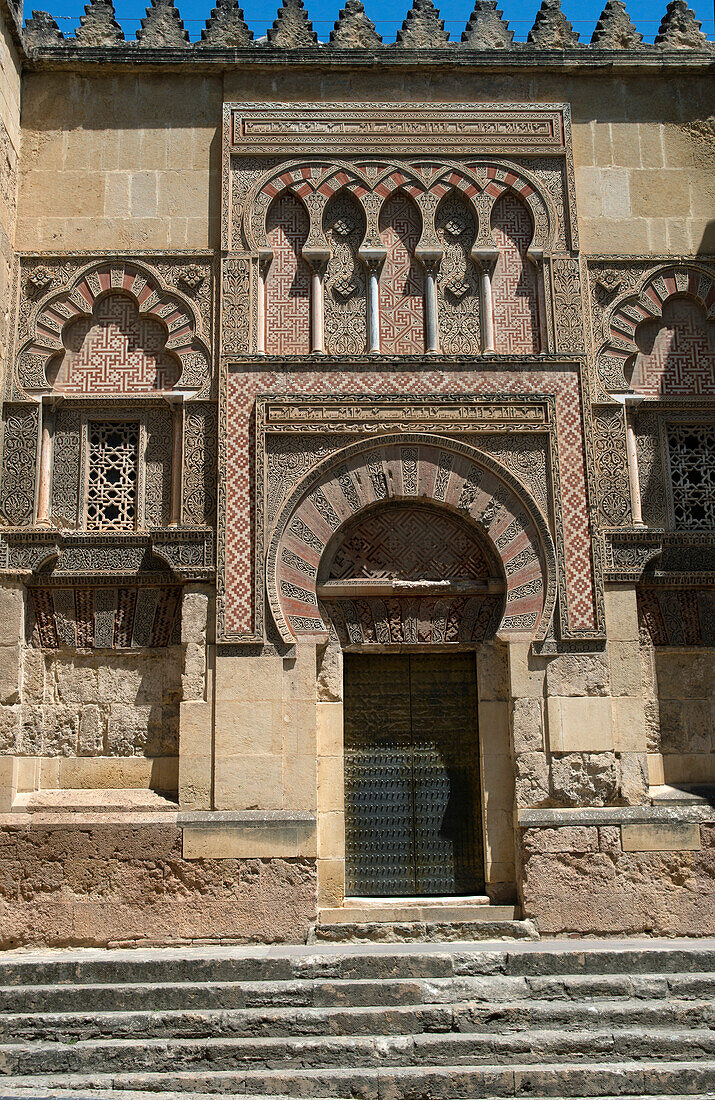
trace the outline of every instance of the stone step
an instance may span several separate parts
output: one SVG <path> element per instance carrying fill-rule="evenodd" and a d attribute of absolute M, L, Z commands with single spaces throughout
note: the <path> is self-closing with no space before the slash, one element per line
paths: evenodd
<path fill-rule="evenodd" d="M 630 1000 L 585 1003 L 577 1001 L 522 1001 L 478 1004 L 473 1001 L 446 1004 L 387 1007 L 239 1009 L 189 1009 L 6 1014 L 0 1017 L 0 1043 L 35 1041 L 56 1042 L 98 1038 L 145 1038 L 266 1037 L 410 1034 L 428 1032 L 488 1032 L 530 1028 L 569 1031 L 632 1027 L 715 1028 L 715 1000 Z"/>
<path fill-rule="evenodd" d="M 226 1093 L 214 1093 L 150 1091 L 118 1090 L 101 1088 L 101 1100 L 226 1100 Z M 59 1088 L 15 1088 L 10 1092 L 5 1091 L 0 1086 L 0 1100 L 89 1100 L 94 1100 L 92 1093 L 85 1089 L 80 1090 Z M 622 1095 L 617 1097 L 611 1096 L 599 1096 L 598 1100 L 642 1100 L 642 1094 L 638 1097 Z M 548 1097 L 542 1096 L 529 1096 L 528 1100 L 577 1100 L 573 1097 Z M 712 1100 L 712 1096 L 701 1094 L 688 1094 L 688 1100 Z M 270 1094 L 270 1100 L 299 1100 L 299 1098 L 275 1094 Z M 673 1100 L 673 1095 L 662 1095 L 656 1096 L 649 1096 L 648 1100 Z M 253 1093 L 253 1100 L 267 1100 L 266 1095 Z M 349 1100 L 349 1098 L 333 1098 L 329 1100 Z M 313 1100 L 328 1100 L 328 1098 L 313 1098 Z"/>
<path fill-rule="evenodd" d="M 0 1001 L 5 1012 L 16 1013 L 74 1011 L 168 1010 L 300 1007 L 304 1008 L 416 1006 L 471 1001 L 499 1004 L 519 1000 L 591 1000 L 624 998 L 642 1000 L 667 998 L 705 1000 L 715 997 L 715 973 L 670 973 L 656 974 L 632 973 L 532 975 L 482 974 L 427 978 L 348 978 L 265 981 L 140 982 L 87 984 L 12 985 L 0 987 Z"/>
<path fill-rule="evenodd" d="M 520 915 L 520 909 L 514 905 L 490 905 L 481 901 L 476 904 L 459 903 L 449 906 L 443 903 L 435 905 L 424 900 L 419 904 L 400 904 L 400 902 L 346 905 L 334 908 L 322 908 L 318 910 L 318 925 L 358 925 L 410 923 L 452 923 L 462 925 L 477 922 L 514 922 Z"/>
<path fill-rule="evenodd" d="M 467 974 L 503 974 L 509 976 L 550 976 L 568 974 L 648 974 L 715 972 L 715 949 L 711 946 L 655 947 L 645 944 L 608 949 L 591 940 L 585 950 L 582 940 L 580 946 L 516 944 L 504 948 L 476 944 L 374 947 L 329 946 L 325 944 L 308 952 L 298 949 L 275 949 L 275 954 L 243 948 L 96 950 L 61 951 L 54 954 L 11 954 L 0 957 L 0 986 L 168 982 L 177 985 L 187 982 L 311 980 L 325 976 L 333 979 L 419 977 L 446 977 Z"/>
<path fill-rule="evenodd" d="M 395 919 L 386 918 L 369 922 L 362 920 L 351 921 L 345 916 L 338 921 L 331 918 L 312 925 L 307 936 L 308 943 L 424 943 L 469 941 L 520 940 L 534 941 L 539 939 L 538 929 L 532 921 L 514 919 L 514 907 L 490 907 L 492 913 L 485 913 L 475 907 L 472 914 L 455 914 L 452 919 L 446 914 L 440 914 L 434 911 L 423 920 Z"/>
<path fill-rule="evenodd" d="M 332 1069 L 453 1065 L 510 1064 L 555 1063 L 562 1059 L 607 1062 L 612 1060 L 659 1059 L 675 1062 L 715 1058 L 715 1032 L 706 1028 L 675 1031 L 671 1028 L 640 1028 L 617 1030 L 565 1032 L 555 1030 L 482 1033 L 264 1038 L 188 1038 L 94 1039 L 65 1043 L 34 1042 L 0 1045 L 0 1074 L 24 1076 L 28 1074 L 142 1071 L 160 1073 L 181 1069 L 266 1070 Z"/>
<path fill-rule="evenodd" d="M 715 1093 L 715 1063 L 643 1061 L 604 1064 L 588 1062 L 541 1065 L 421 1066 L 417 1068 L 343 1069 L 290 1071 L 278 1070 L 254 1071 L 229 1070 L 197 1071 L 171 1071 L 164 1074 L 135 1072 L 129 1073 L 56 1074 L 39 1077 L 18 1077 L 1 1084 L 14 1097 L 19 1089 L 46 1089 L 54 1099 L 62 1089 L 102 1096 L 113 1090 L 126 1092 L 182 1093 L 215 1094 L 223 1096 L 243 1093 L 264 1100 L 311 1098 L 369 1100 L 414 1100 L 428 1097 L 432 1100 L 482 1100 L 508 1097 L 580 1100 L 584 1098 L 629 1097 L 653 1100 L 681 1096 L 711 1098 Z"/>

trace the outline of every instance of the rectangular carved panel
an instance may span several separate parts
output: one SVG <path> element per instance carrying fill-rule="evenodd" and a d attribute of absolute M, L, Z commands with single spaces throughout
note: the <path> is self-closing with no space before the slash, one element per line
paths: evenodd
<path fill-rule="evenodd" d="M 460 104 L 411 103 L 408 107 L 389 104 L 354 105 L 250 104 L 233 106 L 231 113 L 231 148 L 237 153 L 259 155 L 302 152 L 338 154 L 363 153 L 368 145 L 371 152 L 412 153 L 416 147 L 423 152 L 453 152 L 460 155 L 477 152 L 559 152 L 565 148 L 563 110 L 560 105 L 511 104 L 507 107 L 481 105 L 473 108 Z"/>

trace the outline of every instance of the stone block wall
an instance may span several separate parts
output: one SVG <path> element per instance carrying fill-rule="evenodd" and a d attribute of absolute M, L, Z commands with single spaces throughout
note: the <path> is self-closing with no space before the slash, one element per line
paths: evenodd
<path fill-rule="evenodd" d="M 95 76 L 48 72 L 41 77 L 27 76 L 23 99 L 23 156 L 16 246 L 18 251 L 77 249 L 174 249 L 218 247 L 219 228 L 221 79 L 182 74 L 144 74 L 134 77 Z"/>
<path fill-rule="evenodd" d="M 653 647 L 648 637 L 644 635 L 641 650 L 645 716 L 651 782 L 658 783 L 694 785 L 715 782 L 715 649 L 708 647 Z"/>
<path fill-rule="evenodd" d="M 18 170 L 20 151 L 20 60 L 3 15 L 0 11 L 0 381 L 4 380 L 6 359 L 10 333 L 11 283 L 15 226 Z"/>
<path fill-rule="evenodd" d="M 221 100 L 274 102 L 276 74 L 269 69 L 237 69 L 222 77 L 142 73 L 131 77 L 39 72 L 27 74 L 23 103 L 24 140 L 16 248 L 20 251 L 49 249 L 200 248 L 217 246 L 220 196 L 220 146 L 218 132 Z M 351 96 L 381 101 L 508 102 L 571 102 L 577 199 L 583 253 L 628 255 L 713 252 L 712 104 L 707 101 L 706 82 L 675 74 L 608 76 L 509 73 L 508 77 L 458 71 L 424 74 L 385 67 L 381 72 L 350 73 Z M 281 101 L 337 101 L 346 99 L 344 74 L 284 67 L 280 68 Z M 599 103 L 599 120 L 593 117 L 593 103 Z"/>
<path fill-rule="evenodd" d="M 96 815 L 75 815 L 73 821 L 54 821 L 44 815 L 35 815 L 31 824 L 25 815 L 0 815 L 0 950 L 24 946 L 104 945 L 197 942 L 304 942 L 315 911 L 315 865 L 311 859 L 207 859 L 187 861 L 182 856 L 182 831 L 172 813 L 149 816 L 124 815 L 126 823 L 102 823 Z"/>
<path fill-rule="evenodd" d="M 557 825 L 523 828 L 521 835 L 521 883 L 524 914 L 537 920 L 541 934 L 706 936 L 715 933 L 715 825 L 692 823 L 596 823 L 594 818 L 586 825 Z"/>

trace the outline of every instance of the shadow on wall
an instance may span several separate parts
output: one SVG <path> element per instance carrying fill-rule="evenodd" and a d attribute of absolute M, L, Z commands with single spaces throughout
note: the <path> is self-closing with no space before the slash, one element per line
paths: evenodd
<path fill-rule="evenodd" d="M 700 243 L 696 251 L 696 255 L 715 255 L 715 218 L 707 224 Z"/>

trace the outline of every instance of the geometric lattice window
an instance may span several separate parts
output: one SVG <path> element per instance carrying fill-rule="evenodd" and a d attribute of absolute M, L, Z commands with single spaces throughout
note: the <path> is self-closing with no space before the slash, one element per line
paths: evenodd
<path fill-rule="evenodd" d="M 668 425 L 667 434 L 675 525 L 679 529 L 715 531 L 715 427 L 703 425 L 680 425 Z"/>
<path fill-rule="evenodd" d="M 136 528 L 137 518 L 138 456 L 140 426 L 138 422 L 89 422 L 88 429 L 87 530 L 132 530 Z"/>

